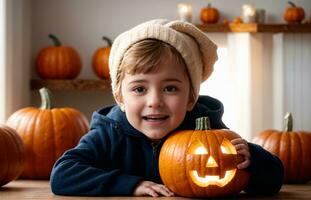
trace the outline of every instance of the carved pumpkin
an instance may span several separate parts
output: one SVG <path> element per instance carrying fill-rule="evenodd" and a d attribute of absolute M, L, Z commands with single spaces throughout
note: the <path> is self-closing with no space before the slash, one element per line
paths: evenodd
<path fill-rule="evenodd" d="M 293 131 L 293 124 L 292 115 L 288 112 L 284 118 L 285 122 L 285 131 L 273 130 L 266 130 L 262 132 L 254 138 L 253 142 L 259 144 L 264 148 L 277 156 L 281 159 L 284 166 L 284 183 L 297 183 L 306 182 L 311 179 L 311 140 L 311 132 L 301 131 Z"/>
<path fill-rule="evenodd" d="M 79 111 L 75 109 L 67 107 L 61 108 L 53 108 L 49 92 L 46 88 L 41 88 L 40 92 L 42 103 L 40 108 L 30 107 L 21 109 L 12 114 L 7 121 L 7 125 L 15 129 L 21 137 L 25 147 L 25 166 L 21 177 L 35 179 L 45 179 L 49 178 L 52 167 L 55 161 L 67 150 L 75 146 L 79 140 L 88 130 L 88 122 L 84 115 Z"/>
<path fill-rule="evenodd" d="M 98 77 L 101 78 L 106 79 L 110 79 L 109 70 L 109 58 L 112 42 L 110 39 L 104 36 L 103 39 L 104 40 L 108 43 L 108 47 L 102 47 L 97 49 L 93 56 L 92 61 L 92 66 L 93 70 Z"/>
<path fill-rule="evenodd" d="M 293 2 L 289 1 L 288 3 L 292 6 L 288 8 L 285 11 L 283 15 L 284 19 L 287 23 L 302 23 L 300 22 L 304 19 L 305 15 L 304 9 L 301 7 L 297 7 Z"/>
<path fill-rule="evenodd" d="M 7 126 L 1 125 L 0 128 L 0 169 L 1 167 L 0 174 L 0 187 L 10 182 L 11 181 L 16 179 L 21 174 L 23 169 L 23 165 L 24 147 L 21 139 L 15 130 Z"/>
<path fill-rule="evenodd" d="M 201 9 L 200 14 L 200 18 L 203 24 L 213 23 L 217 23 L 219 19 L 219 14 L 218 9 L 215 8 L 211 6 L 211 3 L 208 3 L 208 6 L 204 8 Z"/>
<path fill-rule="evenodd" d="M 69 46 L 63 46 L 56 36 L 50 34 L 49 36 L 53 41 L 55 46 L 50 46 L 42 49 L 39 53 L 36 59 L 36 69 L 39 76 L 43 79 L 73 79 L 77 77 L 81 71 L 82 65 L 80 57 L 77 51 L 73 48 Z"/>
<path fill-rule="evenodd" d="M 184 130 L 173 133 L 164 143 L 161 150 L 159 160 L 159 165 L 160 175 L 165 185 L 176 194 L 187 197 L 205 197 L 226 196 L 240 192 L 247 185 L 249 178 L 249 173 L 243 170 L 236 169 L 237 164 L 241 162 L 243 158 L 238 154 L 235 148 L 230 141 L 235 138 L 239 137 L 237 134 L 229 130 L 210 130 L 208 117 L 197 119 L 197 125 L 196 130 Z"/>

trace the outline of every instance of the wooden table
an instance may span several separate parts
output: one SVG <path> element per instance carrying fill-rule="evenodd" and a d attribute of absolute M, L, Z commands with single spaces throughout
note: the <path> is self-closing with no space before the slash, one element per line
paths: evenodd
<path fill-rule="evenodd" d="M 53 194 L 50 189 L 49 181 L 20 180 L 10 182 L 10 183 L 0 188 L 0 200 L 22 200 L 26 199 L 31 200 L 38 200 L 36 199 L 45 200 L 45 199 L 52 200 L 65 200 L 76 199 L 81 200 L 88 199 L 86 200 L 99 199 L 124 199 L 141 200 L 146 198 L 151 199 L 151 197 L 77 197 L 57 196 Z M 228 199 L 290 199 L 306 199 L 311 200 L 311 182 L 306 184 L 294 185 L 283 185 L 282 189 L 277 195 L 271 196 L 260 196 L 262 197 L 254 196 L 249 196 L 243 193 L 235 197 L 228 197 Z M 180 197 L 161 197 L 161 199 L 178 200 L 187 199 Z"/>

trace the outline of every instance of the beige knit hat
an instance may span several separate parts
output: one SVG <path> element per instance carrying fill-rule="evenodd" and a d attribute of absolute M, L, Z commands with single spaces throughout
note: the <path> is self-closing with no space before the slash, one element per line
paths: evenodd
<path fill-rule="evenodd" d="M 167 43 L 176 48 L 183 58 L 187 66 L 196 99 L 197 100 L 200 87 L 200 84 L 210 76 L 213 70 L 213 66 L 217 59 L 217 46 L 201 31 L 196 27 L 193 24 L 181 21 L 170 21 L 163 19 L 158 19 L 156 20 L 148 21 L 137 26 L 119 35 L 113 43 L 110 54 L 109 63 L 111 82 L 113 93 L 113 95 L 116 88 L 116 77 L 119 72 L 119 68 L 125 53 L 133 44 L 145 39 L 157 39 Z"/>

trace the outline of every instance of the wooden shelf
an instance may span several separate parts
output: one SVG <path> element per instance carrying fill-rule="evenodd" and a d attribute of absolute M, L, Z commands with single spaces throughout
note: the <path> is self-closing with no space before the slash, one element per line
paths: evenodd
<path fill-rule="evenodd" d="M 48 80 L 36 79 L 32 79 L 31 82 L 31 89 L 33 90 L 37 90 L 43 87 L 46 87 L 52 90 L 79 90 L 81 91 L 86 90 L 84 91 L 93 90 L 100 90 L 107 91 L 111 90 L 111 84 L 109 80 L 84 79 L 64 80 Z"/>
<path fill-rule="evenodd" d="M 262 24 L 248 23 L 250 24 L 245 23 L 235 24 L 231 23 L 229 24 L 211 24 L 201 25 L 197 24 L 196 26 L 200 29 L 205 32 L 225 32 L 223 33 L 230 32 L 240 32 L 261 33 L 311 33 L 311 24 Z"/>

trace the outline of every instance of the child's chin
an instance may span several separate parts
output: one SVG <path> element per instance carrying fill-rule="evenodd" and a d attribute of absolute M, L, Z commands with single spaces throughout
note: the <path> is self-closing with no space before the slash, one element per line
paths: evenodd
<path fill-rule="evenodd" d="M 168 134 L 166 133 L 160 132 L 162 133 L 149 133 L 145 134 L 149 139 L 154 140 L 160 140 Z"/>

